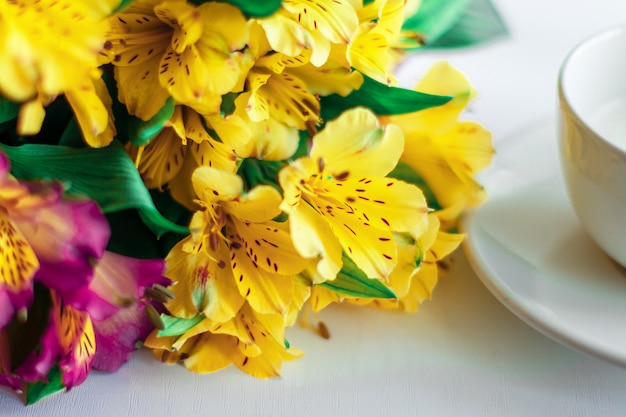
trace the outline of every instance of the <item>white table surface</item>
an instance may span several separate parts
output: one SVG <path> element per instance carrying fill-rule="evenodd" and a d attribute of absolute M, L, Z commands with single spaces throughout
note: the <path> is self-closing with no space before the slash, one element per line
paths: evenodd
<path fill-rule="evenodd" d="M 92 374 L 86 382 L 68 394 L 58 395 L 27 408 L 9 394 L 0 391 L 0 416 L 64 417 L 93 416 L 334 416 L 619 416 L 626 416 L 626 369 L 566 348 L 532 329 L 502 306 L 487 290 L 471 270 L 461 250 L 455 254 L 450 272 L 440 281 L 433 296 L 414 316 L 343 306 L 324 311 L 321 316 L 332 333 L 329 341 L 297 328 L 288 330 L 289 342 L 307 352 L 302 359 L 284 364 L 282 378 L 268 381 L 254 379 L 232 367 L 215 374 L 195 375 L 178 366 L 164 366 L 147 352 L 140 352 L 116 374 Z M 408 87 L 434 59 L 445 58 L 465 72 L 481 94 L 471 106 L 471 118 L 482 123 L 493 132 L 495 144 L 522 129 L 547 118 L 554 118 L 556 79 L 560 63 L 570 49 L 590 34 L 609 26 L 626 23 L 626 0 L 495 0 L 510 30 L 510 38 L 473 48 L 415 55 L 397 71 L 402 84 Z"/>

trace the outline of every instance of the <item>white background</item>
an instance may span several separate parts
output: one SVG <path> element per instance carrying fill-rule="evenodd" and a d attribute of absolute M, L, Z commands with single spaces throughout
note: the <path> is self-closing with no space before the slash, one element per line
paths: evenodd
<path fill-rule="evenodd" d="M 291 344 L 307 352 L 302 359 L 284 364 L 282 378 L 266 381 L 253 379 L 234 367 L 211 375 L 195 375 L 178 366 L 163 365 L 146 352 L 140 352 L 116 374 L 92 374 L 86 382 L 68 394 L 58 395 L 27 408 L 11 395 L 0 391 L 0 416 L 117 416 L 357 416 L 626 416 L 626 369 L 566 348 L 530 328 L 501 305 L 484 287 L 469 267 L 462 252 L 456 252 L 450 273 L 439 282 L 433 297 L 414 316 L 341 306 L 327 310 L 320 315 L 331 331 L 331 340 L 323 340 L 309 332 L 295 328 L 287 332 Z M 556 102 L 556 80 L 560 63 L 571 48 L 598 30 L 626 22 L 626 2 L 619 0 L 494 0 L 510 31 L 510 37 L 480 47 L 415 55 L 399 68 L 398 75 L 403 86 L 412 86 L 430 63 L 439 58 L 448 59 L 468 76 L 480 93 L 466 118 L 478 121 L 493 132 L 495 144 L 523 129 L 554 117 Z"/>

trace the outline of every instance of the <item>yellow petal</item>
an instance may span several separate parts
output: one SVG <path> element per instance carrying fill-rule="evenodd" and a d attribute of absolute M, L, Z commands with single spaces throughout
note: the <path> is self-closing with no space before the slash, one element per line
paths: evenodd
<path fill-rule="evenodd" d="M 258 122 L 266 119 L 270 116 L 278 121 L 301 130 L 306 129 L 307 121 L 318 122 L 319 118 L 320 106 L 318 99 L 308 91 L 307 86 L 303 81 L 285 71 L 279 74 L 268 74 L 254 70 L 249 76 L 252 95 L 248 104 L 249 108 L 249 116 L 251 120 Z"/>
<path fill-rule="evenodd" d="M 325 128 L 313 138 L 313 145 L 310 153 L 312 160 L 323 160 L 324 172 L 336 177 L 347 178 L 380 177 L 385 176 L 396 166 L 404 148 L 403 132 L 395 125 L 389 125 L 384 128 L 379 125 L 376 116 L 370 111 L 363 108 L 355 108 L 342 113 L 338 118 L 327 123 Z"/>
<path fill-rule="evenodd" d="M 242 158 L 247 157 L 251 152 L 254 145 L 251 138 L 251 131 L 246 121 L 240 117 L 235 115 L 231 115 L 224 117 L 217 114 L 205 117 L 208 124 L 216 133 L 223 144 L 229 149 L 233 150 L 235 154 Z"/>
<path fill-rule="evenodd" d="M 251 189 L 250 191 L 238 198 L 232 197 L 230 201 L 224 202 L 224 206 L 227 211 L 239 220 L 257 223 L 267 222 L 282 213 L 280 208 L 281 198 L 280 194 L 274 187 L 267 185 L 260 185 Z"/>
<path fill-rule="evenodd" d="M 248 302 L 252 309 L 259 313 L 268 314 L 273 313 L 283 315 L 289 306 L 293 292 L 293 283 L 291 277 L 270 272 L 258 265 L 265 263 L 254 251 L 251 257 L 249 253 L 253 248 L 236 236 L 232 236 L 230 248 L 231 252 L 231 266 L 240 293 Z"/>
<path fill-rule="evenodd" d="M 289 215 L 292 240 L 295 248 L 304 258 L 314 258 L 321 257 L 317 263 L 317 270 L 321 279 L 325 280 L 334 279 L 341 268 L 342 264 L 342 249 L 333 229 L 329 225 L 310 205 L 304 202 L 294 207 L 284 203 L 281 206 Z"/>
<path fill-rule="evenodd" d="M 76 86 L 67 90 L 65 96 L 73 110 L 74 114 L 79 125 L 85 141 L 90 147 L 97 148 L 108 146 L 116 135 L 116 129 L 114 123 L 114 117 L 112 111 L 112 101 L 105 84 L 102 78 L 86 76 L 83 80 L 77 80 Z"/>
<path fill-rule="evenodd" d="M 154 9 L 155 13 L 159 20 L 170 26 L 174 31 L 170 42 L 176 53 L 182 53 L 185 49 L 199 40 L 202 35 L 203 29 L 203 23 L 202 14 L 199 9 L 192 5 L 184 2 L 177 2 L 170 1 L 157 5 Z"/>
<path fill-rule="evenodd" d="M 397 250 L 390 230 L 374 226 L 362 213 L 357 213 L 348 206 L 332 199 L 316 199 L 311 202 L 316 205 L 320 214 L 325 218 L 346 253 L 369 278 L 387 278 L 397 263 Z"/>
<path fill-rule="evenodd" d="M 234 220 L 233 225 L 235 226 L 238 240 L 242 241 L 237 245 L 231 245 L 231 251 L 235 249 L 243 249 L 253 261 L 262 269 L 270 273 L 288 276 L 294 275 L 300 273 L 307 265 L 310 261 L 301 257 L 295 249 L 290 235 L 288 222 L 281 223 L 275 222 L 255 223 L 245 222 L 238 220 Z M 238 245 L 243 245 L 243 248 L 237 248 Z"/>
<path fill-rule="evenodd" d="M 331 55 L 323 66 L 317 67 L 311 64 L 290 69 L 290 72 L 303 81 L 311 93 L 323 96 L 334 94 L 338 94 L 342 96 L 346 96 L 361 86 L 363 82 L 363 77 L 360 72 L 352 70 L 348 63 L 336 58 L 331 51 Z M 334 51 L 340 48 L 333 48 Z"/>
<path fill-rule="evenodd" d="M 195 316 L 199 312 L 203 312 L 208 319 L 218 322 L 225 322 L 234 317 L 244 301 L 235 284 L 231 270 L 228 266 L 229 260 L 227 248 L 221 243 L 217 252 L 208 255 L 204 252 L 196 253 L 186 253 L 182 248 L 186 239 L 174 246 L 166 258 L 166 275 L 175 283 L 170 287 L 176 296 L 176 298 L 167 303 L 167 308 L 174 316 L 187 318 Z"/>
<path fill-rule="evenodd" d="M 235 338 L 230 336 L 218 334 L 204 333 L 186 341 L 180 352 L 184 353 L 186 358 L 183 361 L 184 366 L 191 371 L 198 373 L 212 373 L 227 367 L 232 364 L 231 352 L 235 347 Z"/>
<path fill-rule="evenodd" d="M 279 11 L 266 18 L 260 19 L 259 22 L 264 31 L 270 46 L 275 51 L 290 56 L 295 56 L 300 55 L 305 47 L 311 44 L 311 40 L 308 31 L 294 20 L 282 10 Z"/>
<path fill-rule="evenodd" d="M 4 210 L 0 210 L 0 248 L 2 248 L 0 255 L 0 285 L 13 293 L 17 293 L 31 288 L 34 274 L 39 268 L 39 262 L 33 250 L 23 235 L 10 219 Z"/>
<path fill-rule="evenodd" d="M 348 53 L 350 58 L 350 62 L 355 68 L 369 76 L 383 83 L 390 84 L 395 84 L 395 79 L 391 73 L 391 61 L 390 48 L 395 38 L 399 35 L 404 19 L 403 7 L 405 0 L 388 0 L 380 10 L 375 23 L 368 21 L 360 25 L 358 30 L 350 45 Z"/>
<path fill-rule="evenodd" d="M 120 67 L 116 67 L 114 72 L 118 87 L 118 99 L 125 104 L 129 114 L 134 115 L 144 120 L 148 120 L 154 116 L 163 106 L 169 97 L 168 91 L 159 84 L 158 69 L 160 59 L 158 55 L 140 64 L 131 66 Z"/>
<path fill-rule="evenodd" d="M 184 162 L 187 149 L 181 142 L 180 138 L 174 129 L 170 128 L 164 128 L 156 138 L 155 138 L 141 150 L 141 153 L 137 147 L 127 145 L 130 157 L 136 162 L 140 152 L 140 156 L 138 163 L 138 169 L 147 188 L 161 188 L 175 177 L 179 172 Z"/>
<path fill-rule="evenodd" d="M 366 222 L 376 228 L 387 229 L 398 232 L 410 232 L 414 238 L 421 236 L 427 228 L 428 222 L 427 218 L 428 208 L 422 191 L 414 185 L 390 178 L 365 178 L 336 182 L 329 182 L 329 190 L 337 200 L 344 203 L 346 207 L 354 211 Z"/>
<path fill-rule="evenodd" d="M 243 190 L 243 181 L 238 175 L 207 166 L 201 166 L 196 169 L 192 176 L 193 187 L 197 196 L 205 203 L 210 203 L 225 200 L 232 200 L 240 196 Z"/>
<path fill-rule="evenodd" d="M 285 0 L 281 6 L 295 17 L 300 24 L 314 32 L 318 32 L 333 43 L 349 43 L 351 37 L 357 29 L 358 23 L 358 18 L 355 10 L 348 0 L 318 0 L 303 2 L 295 0 Z"/>
<path fill-rule="evenodd" d="M 45 111 L 42 103 L 40 99 L 36 99 L 23 104 L 20 108 L 17 130 L 20 135 L 33 135 L 39 133 L 45 116 Z"/>

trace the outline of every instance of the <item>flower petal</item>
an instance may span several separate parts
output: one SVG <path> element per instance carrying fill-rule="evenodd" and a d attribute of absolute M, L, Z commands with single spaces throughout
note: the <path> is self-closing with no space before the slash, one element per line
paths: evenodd
<path fill-rule="evenodd" d="M 327 123 L 325 128 L 321 132 L 314 136 L 312 148 L 310 154 L 312 159 L 317 161 L 321 159 L 325 167 L 324 171 L 335 177 L 354 178 L 385 176 L 396 166 L 404 148 L 403 132 L 395 125 L 389 125 L 383 128 L 379 125 L 376 116 L 372 112 L 363 108 L 355 108 L 345 112 L 336 119 Z"/>
<path fill-rule="evenodd" d="M 41 266 L 35 278 L 48 287 L 63 290 L 75 289 L 86 284 L 91 280 L 93 272 L 92 260 L 102 257 L 110 235 L 109 225 L 96 203 L 92 201 L 65 200 L 54 205 L 40 209 L 37 218 L 20 219 L 18 226 L 36 253 Z"/>
<path fill-rule="evenodd" d="M 231 269 L 227 267 L 229 263 L 229 252 L 223 243 L 219 244 L 219 251 L 208 256 L 206 252 L 192 253 L 183 252 L 183 246 L 190 239 L 185 239 L 174 246 L 166 258 L 166 276 L 172 280 L 173 284 L 170 288 L 177 298 L 167 303 L 168 310 L 175 316 L 185 318 L 193 317 L 199 312 L 203 312 L 210 320 L 221 323 L 230 320 L 237 312 L 245 300 L 240 295 L 234 280 Z"/>
<path fill-rule="evenodd" d="M 241 220 L 256 223 L 260 223 L 268 221 L 278 216 L 281 212 L 280 206 L 281 200 L 280 194 L 274 187 L 267 185 L 258 185 L 240 197 L 225 201 L 223 205 L 227 211 L 235 217 Z"/>

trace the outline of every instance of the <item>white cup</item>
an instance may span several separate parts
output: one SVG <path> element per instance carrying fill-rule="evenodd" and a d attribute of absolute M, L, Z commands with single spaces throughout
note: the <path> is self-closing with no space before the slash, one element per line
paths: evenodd
<path fill-rule="evenodd" d="M 626 26 L 609 29 L 592 37 L 575 48 L 568 56 L 562 65 L 558 82 L 559 106 L 558 137 L 561 166 L 572 206 L 584 228 L 595 242 L 614 260 L 626 267 Z"/>

